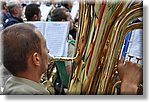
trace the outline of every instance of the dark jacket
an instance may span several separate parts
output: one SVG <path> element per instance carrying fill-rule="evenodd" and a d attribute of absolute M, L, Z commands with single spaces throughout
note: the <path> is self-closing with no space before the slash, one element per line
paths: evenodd
<path fill-rule="evenodd" d="M 10 16 L 11 18 L 11 14 L 10 13 L 6 13 L 2 12 L 2 22 L 4 25 L 5 20 L 9 18 Z"/>
<path fill-rule="evenodd" d="M 12 15 L 7 19 L 6 19 L 3 26 L 5 27 L 3 28 L 5 28 L 16 23 L 23 23 L 23 19 L 21 18 L 13 17 Z"/>

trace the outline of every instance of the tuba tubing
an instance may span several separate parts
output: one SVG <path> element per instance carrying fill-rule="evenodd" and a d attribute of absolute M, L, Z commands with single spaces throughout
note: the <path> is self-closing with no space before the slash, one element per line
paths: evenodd
<path fill-rule="evenodd" d="M 78 51 L 75 57 L 54 57 L 54 56 L 50 54 L 48 55 L 49 57 L 49 62 L 54 61 L 72 61 L 72 62 L 76 61 L 79 57 L 79 53 Z"/>

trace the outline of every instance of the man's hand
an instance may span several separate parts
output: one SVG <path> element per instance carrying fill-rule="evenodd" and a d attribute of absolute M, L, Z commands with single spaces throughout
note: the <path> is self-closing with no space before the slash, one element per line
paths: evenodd
<path fill-rule="evenodd" d="M 124 64 L 123 65 L 124 58 L 121 58 L 121 59 L 118 64 L 118 66 L 119 76 L 122 82 L 121 87 L 121 94 L 137 94 L 138 85 L 142 82 L 143 76 L 143 71 L 140 65 L 136 63 L 131 63 L 133 62 L 128 61 Z"/>

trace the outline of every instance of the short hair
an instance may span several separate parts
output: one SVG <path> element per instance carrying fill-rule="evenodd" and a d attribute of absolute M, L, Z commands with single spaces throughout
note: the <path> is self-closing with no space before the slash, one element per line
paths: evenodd
<path fill-rule="evenodd" d="M 70 13 L 72 8 L 69 7 L 69 5 L 71 2 L 73 6 L 73 1 L 71 0 L 67 1 L 69 0 L 62 0 L 61 3 L 61 5 L 68 9 L 68 10 Z"/>
<path fill-rule="evenodd" d="M 25 12 L 25 16 L 27 20 L 28 21 L 32 21 L 32 19 L 35 14 L 38 15 L 40 11 L 39 5 L 37 4 L 30 4 L 26 6 Z"/>
<path fill-rule="evenodd" d="M 67 17 L 66 12 L 69 12 L 68 9 L 64 8 L 57 8 L 53 10 L 51 14 L 51 21 L 62 21 L 62 19 L 66 20 L 67 22 Z"/>
<path fill-rule="evenodd" d="M 4 10 L 6 5 L 6 1 L 0 1 L 1 6 L 1 10 Z"/>
<path fill-rule="evenodd" d="M 7 6 L 10 13 L 13 14 L 14 10 L 14 9 L 16 6 L 21 4 L 19 0 L 10 0 L 7 2 Z"/>
<path fill-rule="evenodd" d="M 41 54 L 41 42 L 39 36 L 36 34 L 35 29 L 36 27 L 34 25 L 30 24 L 23 23 L 19 23 L 8 27 L 2 31 L 3 55 L 2 61 L 7 70 L 11 72 L 14 75 L 18 73 L 18 72 L 22 72 L 26 70 L 28 66 L 27 65 L 27 60 L 32 53 L 37 52 L 40 54 Z"/>

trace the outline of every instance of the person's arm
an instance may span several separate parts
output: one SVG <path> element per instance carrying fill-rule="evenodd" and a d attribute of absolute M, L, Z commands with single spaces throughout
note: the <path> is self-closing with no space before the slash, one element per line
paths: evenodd
<path fill-rule="evenodd" d="M 118 66 L 119 76 L 121 80 L 121 94 L 130 94 L 134 95 L 132 94 L 137 94 L 138 86 L 142 81 L 143 77 L 142 78 L 143 72 L 141 66 L 139 64 L 133 63 L 129 61 L 127 61 L 124 65 L 123 62 L 124 58 L 123 58 L 119 61 Z"/>

